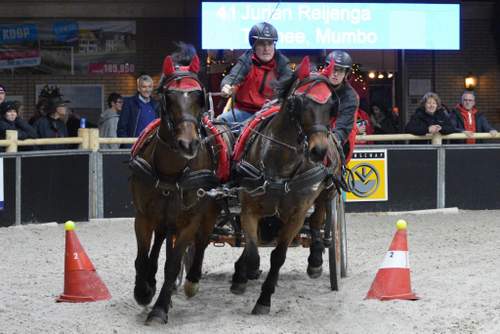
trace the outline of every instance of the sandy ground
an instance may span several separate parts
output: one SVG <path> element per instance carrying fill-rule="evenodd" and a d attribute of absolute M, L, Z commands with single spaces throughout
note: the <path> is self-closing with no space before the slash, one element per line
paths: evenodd
<path fill-rule="evenodd" d="M 348 214 L 349 276 L 342 280 L 341 292 L 330 292 L 326 255 L 325 272 L 318 280 L 309 279 L 305 273 L 308 251 L 303 248 L 292 248 L 284 265 L 270 315 L 253 317 L 250 312 L 257 298 L 263 278 L 250 283 L 245 295 L 236 296 L 229 293 L 229 282 L 234 262 L 242 249 L 229 247 L 217 248 L 210 246 L 207 250 L 203 280 L 199 294 L 190 300 L 180 293 L 175 295 L 168 325 L 143 326 L 147 311 L 135 303 L 132 295 L 134 276 L 133 264 L 136 248 L 131 219 L 82 223 L 77 225 L 77 235 L 113 296 L 109 301 L 79 304 L 55 303 L 55 299 L 63 290 L 64 244 L 64 230 L 62 225 L 30 225 L 0 229 L 2 260 L 0 264 L 0 333 L 280 333 L 500 333 L 500 241 L 500 211 L 461 211 L 457 214 L 446 214 L 390 216 L 382 214 Z M 394 223 L 399 218 L 405 218 L 409 225 L 409 246 L 413 289 L 422 298 L 417 301 L 389 301 L 363 300 L 390 244 L 395 231 Z M 270 248 L 261 248 L 262 268 L 266 274 L 269 265 Z"/>

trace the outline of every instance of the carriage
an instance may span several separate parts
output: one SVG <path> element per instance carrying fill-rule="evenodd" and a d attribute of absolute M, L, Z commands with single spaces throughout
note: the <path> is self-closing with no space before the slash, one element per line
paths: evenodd
<path fill-rule="evenodd" d="M 227 244 L 244 248 L 242 254 L 236 263 L 231 288 L 234 294 L 244 294 L 248 279 L 257 279 L 261 274 L 258 248 L 263 242 L 276 247 L 271 254 L 271 267 L 263 284 L 261 293 L 252 314 L 269 314 L 280 268 L 285 261 L 287 248 L 291 245 L 301 245 L 310 249 L 307 272 L 312 279 L 322 274 L 322 252 L 328 248 L 331 289 L 338 291 L 341 277 L 347 273 L 347 249 L 344 204 L 341 194 L 343 176 L 339 145 L 331 135 L 329 111 L 334 100 L 331 85 L 324 75 L 310 75 L 308 57 L 304 58 L 295 76 L 282 84 L 282 103 L 260 112 L 239 136 L 233 151 L 231 128 L 223 124 L 217 124 L 203 112 L 206 101 L 211 99 L 194 73 L 199 69 L 199 61 L 196 55 L 190 63 L 179 71 L 174 65 L 171 56 L 165 59 L 163 70 L 164 77 L 160 85 L 161 117 L 141 136 L 132 149 L 130 185 L 136 210 L 135 227 L 138 251 L 135 263 L 136 273 L 134 296 L 139 305 L 148 305 L 156 293 L 156 277 L 158 256 L 163 242 L 167 241 L 167 259 L 165 265 L 165 280 L 147 321 L 167 322 L 172 293 L 181 281 L 185 270 L 184 291 L 188 297 L 194 296 L 198 291 L 204 252 L 209 243 L 218 246 Z M 264 234 L 265 226 L 276 232 Z M 234 165 L 228 165 L 228 155 Z M 228 168 L 237 169 L 236 173 L 230 172 Z"/>

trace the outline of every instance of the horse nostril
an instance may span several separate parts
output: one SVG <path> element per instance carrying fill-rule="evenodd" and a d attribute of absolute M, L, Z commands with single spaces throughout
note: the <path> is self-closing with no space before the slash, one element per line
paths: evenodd
<path fill-rule="evenodd" d="M 192 152 L 196 152 L 200 145 L 200 141 L 199 139 L 196 139 L 192 140 L 190 145 Z"/>
<path fill-rule="evenodd" d="M 314 161 L 321 161 L 323 160 L 325 156 L 327 151 L 326 147 L 322 147 L 314 146 L 311 150 L 311 156 Z"/>
<path fill-rule="evenodd" d="M 187 151 L 190 149 L 190 143 L 188 141 L 181 139 L 179 139 L 178 142 L 179 149 L 180 148 L 184 150 Z"/>

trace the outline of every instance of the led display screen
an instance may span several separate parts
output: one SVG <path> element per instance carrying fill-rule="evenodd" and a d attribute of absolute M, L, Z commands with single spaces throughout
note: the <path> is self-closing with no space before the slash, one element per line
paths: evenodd
<path fill-rule="evenodd" d="M 244 2 L 202 2 L 202 49 L 249 49 L 248 34 L 250 29 L 254 24 L 264 21 L 271 23 L 277 28 L 279 35 L 278 48 L 283 49 L 415 49 L 442 50 L 458 50 L 460 46 L 460 4 L 362 3 L 336 3 Z"/>

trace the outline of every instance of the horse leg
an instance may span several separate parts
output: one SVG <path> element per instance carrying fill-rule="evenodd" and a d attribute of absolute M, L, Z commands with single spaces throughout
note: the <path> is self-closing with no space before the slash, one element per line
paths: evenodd
<path fill-rule="evenodd" d="M 211 234 L 214 228 L 216 217 L 216 211 L 210 214 L 205 216 L 202 221 L 203 221 L 200 231 L 196 235 L 195 247 L 195 251 L 193 261 L 190 267 L 186 276 L 186 280 L 184 284 L 184 289 L 185 295 L 189 298 L 195 296 L 199 289 L 199 281 L 202 275 L 202 265 L 205 251 L 207 246 L 208 246 L 210 233 Z"/>
<path fill-rule="evenodd" d="M 235 271 L 232 278 L 231 292 L 235 294 L 243 294 L 246 289 L 246 285 L 248 281 L 249 277 L 255 277 L 255 273 L 259 271 L 260 261 L 260 257 L 258 253 L 257 238 L 258 221 L 260 217 L 250 214 L 242 212 L 241 217 L 242 228 L 245 234 L 245 248 L 240 257 L 235 264 Z"/>
<path fill-rule="evenodd" d="M 299 232 L 303 224 L 305 217 L 305 213 L 298 216 L 302 219 L 293 218 L 293 220 L 283 226 L 279 235 L 276 248 L 272 251 L 270 260 L 271 264 L 269 272 L 262 286 L 260 295 L 251 313 L 255 315 L 267 314 L 270 312 L 271 302 L 271 297 L 274 292 L 279 276 L 279 271 L 281 267 L 285 262 L 288 246 Z"/>
<path fill-rule="evenodd" d="M 153 229 L 152 226 L 142 214 L 138 213 L 135 219 L 135 230 L 137 245 L 137 255 L 135 261 L 135 266 L 136 272 L 134 292 L 134 297 L 138 304 L 146 306 L 151 302 L 155 292 L 155 288 L 151 286 L 149 281 L 148 281 L 150 270 L 149 252 L 150 248 Z"/>
<path fill-rule="evenodd" d="M 310 229 L 311 237 L 310 254 L 308 258 L 308 262 L 307 273 L 311 278 L 317 278 L 321 276 L 322 272 L 322 268 L 323 260 L 322 256 L 324 251 L 324 245 L 320 230 L 326 218 L 326 199 L 322 198 L 325 196 L 320 196 L 315 202 L 315 208 L 313 213 L 310 218 Z"/>
<path fill-rule="evenodd" d="M 198 223 L 191 221 L 189 225 L 178 232 L 174 247 L 169 251 L 167 246 L 167 250 L 169 257 L 165 263 L 164 272 L 165 279 L 157 299 L 153 308 L 149 313 L 146 322 L 147 323 L 154 321 L 162 323 L 168 323 L 168 312 L 171 305 L 171 298 L 175 285 L 175 281 L 180 271 L 182 258 L 187 247 L 193 240 L 197 229 Z"/>
<path fill-rule="evenodd" d="M 162 228 L 155 229 L 154 237 L 154 241 L 149 257 L 149 271 L 147 280 L 149 285 L 153 290 L 153 297 L 156 290 L 156 280 L 155 276 L 157 272 L 158 266 L 158 259 L 161 248 L 166 237 L 166 229 Z"/>

